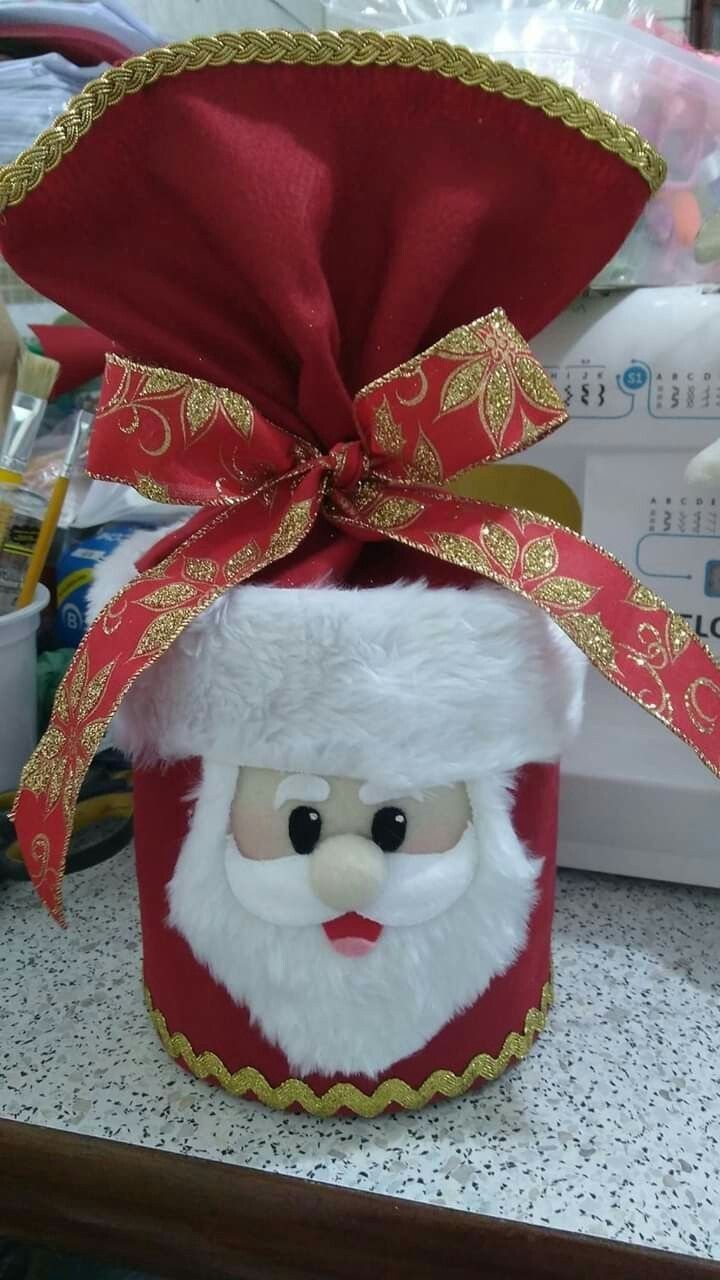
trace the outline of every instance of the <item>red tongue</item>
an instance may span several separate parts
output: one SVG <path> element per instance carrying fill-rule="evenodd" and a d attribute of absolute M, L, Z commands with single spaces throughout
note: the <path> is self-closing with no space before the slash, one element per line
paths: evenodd
<path fill-rule="evenodd" d="M 324 924 L 323 928 L 333 949 L 345 957 L 358 958 L 367 954 L 374 946 L 382 931 L 382 925 L 374 921 L 355 913 L 347 913 Z"/>
<path fill-rule="evenodd" d="M 371 943 L 376 942 L 382 931 L 382 925 L 356 913 L 347 913 L 324 924 L 323 927 L 330 941 L 334 942 L 348 937 L 359 938 Z"/>

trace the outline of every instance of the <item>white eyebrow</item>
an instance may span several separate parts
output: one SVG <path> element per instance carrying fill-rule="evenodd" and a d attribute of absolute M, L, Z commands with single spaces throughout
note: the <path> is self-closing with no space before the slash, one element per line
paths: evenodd
<path fill-rule="evenodd" d="M 400 787 L 392 788 L 391 784 L 367 781 L 360 786 L 358 793 L 359 800 L 365 805 L 372 806 L 403 798 L 412 798 L 419 801 L 424 799 L 424 791 L 409 791 Z"/>
<path fill-rule="evenodd" d="M 275 810 L 279 809 L 288 799 L 293 799 L 317 803 L 326 800 L 330 793 L 330 786 L 326 779 L 313 775 L 291 774 L 281 780 L 277 788 L 273 804 Z"/>

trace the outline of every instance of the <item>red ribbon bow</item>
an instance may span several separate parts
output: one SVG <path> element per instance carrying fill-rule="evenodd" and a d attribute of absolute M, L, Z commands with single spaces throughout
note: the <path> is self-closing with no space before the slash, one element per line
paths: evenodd
<path fill-rule="evenodd" d="M 59 690 L 49 727 L 23 773 L 14 819 L 30 875 L 50 911 L 62 922 L 61 884 L 78 791 L 108 724 L 129 686 L 163 654 L 191 622 L 225 592 L 298 548 L 320 514 L 356 539 L 390 539 L 491 579 L 527 597 L 549 614 L 605 677 L 687 742 L 716 776 L 720 771 L 720 673 L 714 659 L 685 622 L 611 556 L 572 531 L 531 512 L 456 497 L 442 485 L 459 473 L 527 448 L 568 418 L 556 390 L 502 310 L 454 331 L 430 349 L 360 391 L 354 401 L 357 438 L 325 453 L 267 421 L 241 394 L 182 374 L 109 356 L 91 449 L 91 474 L 133 485 L 141 494 L 160 501 L 200 506 L 199 514 L 158 544 L 140 565 L 142 573 L 115 596 L 88 631 Z"/>

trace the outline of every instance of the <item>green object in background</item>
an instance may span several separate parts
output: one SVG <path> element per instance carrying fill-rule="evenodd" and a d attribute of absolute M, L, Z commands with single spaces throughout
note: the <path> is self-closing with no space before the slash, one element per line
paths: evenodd
<path fill-rule="evenodd" d="M 49 722 L 56 691 L 72 660 L 75 650 L 70 648 L 47 650 L 39 655 L 37 665 L 38 732 L 39 738 L 43 734 Z"/>

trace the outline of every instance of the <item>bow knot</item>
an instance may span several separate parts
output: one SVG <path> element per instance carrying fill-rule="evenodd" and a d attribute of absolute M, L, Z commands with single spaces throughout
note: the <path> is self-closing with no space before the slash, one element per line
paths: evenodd
<path fill-rule="evenodd" d="M 182 373 L 109 357 L 90 450 L 90 474 L 127 483 L 154 501 L 195 505 L 199 513 L 153 548 L 136 577 L 107 605 L 85 638 L 57 694 L 51 724 L 24 771 L 14 817 L 30 874 L 48 907 L 61 920 L 61 881 L 79 787 L 116 707 L 137 677 L 163 654 L 191 622 L 224 593 L 296 551 L 321 516 L 353 540 L 387 539 L 511 589 L 542 608 L 605 676 L 692 747 L 715 774 L 720 776 L 720 668 L 686 623 L 620 563 L 573 532 L 534 512 L 460 498 L 446 485 L 454 476 L 526 449 L 561 424 L 567 416 L 554 386 L 502 311 L 497 311 L 449 334 L 422 353 L 360 390 L 353 401 L 357 438 L 322 451 L 268 420 L 240 393 Z M 310 557 L 309 576 L 300 583 L 317 581 L 318 559 Z"/>
<path fill-rule="evenodd" d="M 359 439 L 354 441 L 336 444 L 330 450 L 322 459 L 323 469 L 332 475 L 334 486 L 341 491 L 351 491 L 359 481 L 368 475 L 370 468 L 370 459 Z"/>

